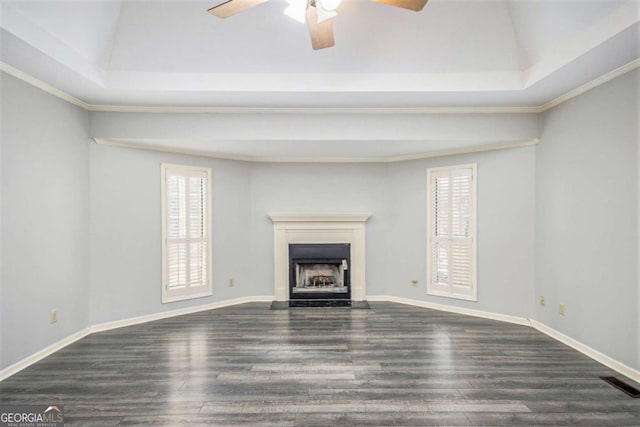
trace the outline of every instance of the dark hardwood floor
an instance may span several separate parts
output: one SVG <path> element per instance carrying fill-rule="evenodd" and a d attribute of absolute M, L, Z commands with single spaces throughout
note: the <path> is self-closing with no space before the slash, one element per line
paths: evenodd
<path fill-rule="evenodd" d="M 324 308 L 269 310 L 269 303 L 249 303 L 90 335 L 0 383 L 0 403 L 64 404 L 67 425 L 107 426 L 120 425 L 313 425 L 324 426 L 347 425 L 595 425 L 640 426 L 640 399 L 633 399 L 599 379 L 601 375 L 621 375 L 531 328 L 392 303 L 371 303 L 371 310 Z"/>

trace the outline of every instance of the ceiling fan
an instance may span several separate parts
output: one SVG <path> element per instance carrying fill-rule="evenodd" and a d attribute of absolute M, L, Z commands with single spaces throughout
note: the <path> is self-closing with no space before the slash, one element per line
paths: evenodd
<path fill-rule="evenodd" d="M 337 15 L 336 10 L 342 0 L 287 0 L 289 6 L 283 13 L 303 23 L 307 22 L 311 36 L 312 48 L 316 50 L 334 46 L 333 28 L 331 19 Z M 269 0 L 229 0 L 207 10 L 209 13 L 220 18 L 226 18 L 265 2 Z M 414 11 L 421 11 L 428 0 L 371 0 L 377 2 Z"/>

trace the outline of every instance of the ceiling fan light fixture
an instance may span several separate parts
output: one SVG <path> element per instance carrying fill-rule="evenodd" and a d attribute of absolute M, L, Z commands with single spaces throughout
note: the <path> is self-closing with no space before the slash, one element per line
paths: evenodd
<path fill-rule="evenodd" d="M 321 23 L 334 17 L 337 16 L 337 12 L 331 10 L 327 10 L 323 8 L 320 4 L 316 3 L 317 15 L 317 23 Z"/>
<path fill-rule="evenodd" d="M 316 4 L 320 4 L 320 7 L 325 10 L 330 11 L 335 11 L 339 6 L 342 2 L 342 0 L 316 0 Z"/>
<path fill-rule="evenodd" d="M 306 12 L 308 1 L 306 0 L 288 0 L 289 6 L 284 10 L 284 14 L 301 23 L 304 24 L 306 19 Z"/>

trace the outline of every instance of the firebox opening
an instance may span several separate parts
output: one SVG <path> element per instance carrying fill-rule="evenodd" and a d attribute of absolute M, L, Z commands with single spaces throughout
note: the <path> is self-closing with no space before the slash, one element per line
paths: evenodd
<path fill-rule="evenodd" d="M 350 244 L 289 244 L 290 283 L 290 299 L 301 300 L 307 299 L 312 300 L 342 300 L 351 298 L 350 283 Z"/>
<path fill-rule="evenodd" d="M 347 288 L 344 283 L 344 267 L 340 264 L 316 263 L 296 263 L 296 283 L 292 290 L 293 293 L 304 292 L 332 292 L 347 293 Z"/>

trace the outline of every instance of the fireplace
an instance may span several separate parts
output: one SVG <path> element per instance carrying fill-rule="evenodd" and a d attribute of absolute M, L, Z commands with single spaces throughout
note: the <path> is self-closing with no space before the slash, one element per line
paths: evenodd
<path fill-rule="evenodd" d="M 317 304 L 332 305 L 348 305 L 351 300 L 350 271 L 350 243 L 342 244 L 289 244 L 289 300 L 294 305 Z"/>
<path fill-rule="evenodd" d="M 284 302 L 288 305 L 290 301 L 324 301 L 316 296 L 305 299 L 300 297 L 304 295 L 320 295 L 323 290 L 296 292 L 296 297 L 292 300 L 292 271 L 290 255 L 290 245 L 336 245 L 349 248 L 349 251 L 328 257 L 324 255 L 319 258 L 337 260 L 333 262 L 318 262 L 314 264 L 327 264 L 340 267 L 343 259 L 347 260 L 346 277 L 344 267 L 342 271 L 343 284 L 348 285 L 347 298 L 335 297 L 345 292 L 331 292 L 331 301 L 351 301 L 355 303 L 364 301 L 366 293 L 365 266 L 365 224 L 371 215 L 367 213 L 272 213 L 268 216 L 273 221 L 274 231 L 274 298 L 276 302 Z M 316 269 L 317 274 L 309 274 L 310 278 L 314 276 L 334 276 L 335 272 L 320 271 Z M 322 278 L 315 277 L 315 285 L 322 285 Z M 325 291 L 328 282 L 325 277 Z M 306 256 L 306 261 L 314 259 Z M 340 289 L 346 286 L 335 286 Z M 334 278 L 334 283 L 339 284 Z"/>

